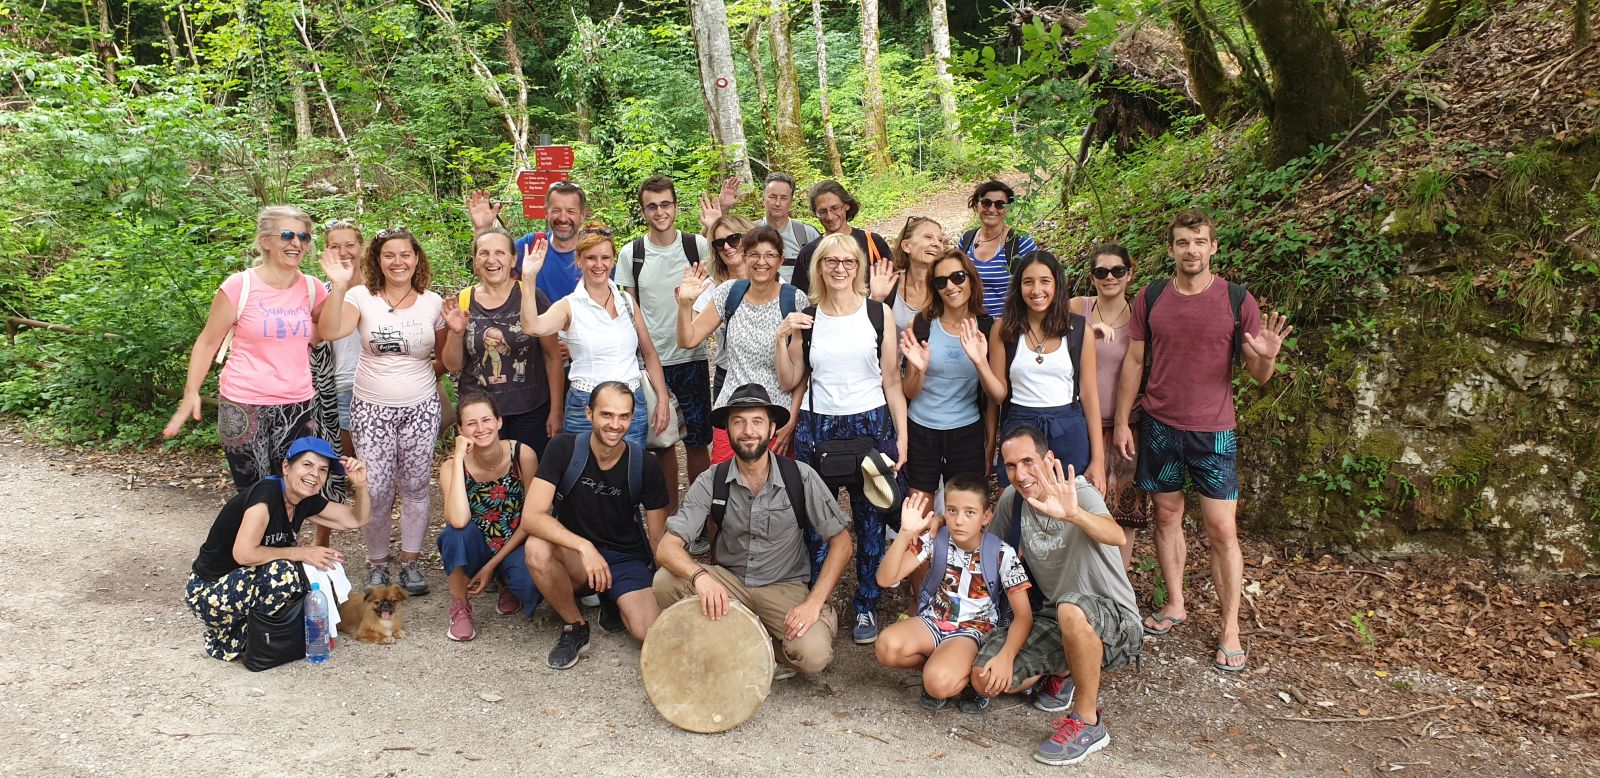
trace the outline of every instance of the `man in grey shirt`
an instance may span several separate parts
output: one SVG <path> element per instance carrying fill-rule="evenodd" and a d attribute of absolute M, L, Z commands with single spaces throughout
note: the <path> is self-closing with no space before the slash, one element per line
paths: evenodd
<path fill-rule="evenodd" d="M 792 219 L 791 214 L 796 185 L 795 179 L 785 173 L 775 172 L 768 175 L 763 185 L 763 201 L 764 217 L 754 223 L 758 227 L 770 226 L 782 236 L 784 261 L 780 269 L 781 280 L 791 284 L 794 264 L 802 246 L 821 237 L 821 233 L 812 225 Z"/>
<path fill-rule="evenodd" d="M 774 432 L 788 422 L 789 409 L 772 403 L 760 384 L 746 384 L 735 391 L 728 404 L 711 412 L 712 424 L 725 428 L 736 457 L 704 472 L 691 484 L 655 553 L 659 568 L 652 585 L 658 605 L 663 609 L 689 596 L 700 595 L 705 616 L 715 621 L 727 614 L 730 597 L 751 610 L 773 638 L 778 663 L 775 679 L 820 672 L 831 662 L 838 618 L 828 600 L 854 553 L 844 514 L 820 477 L 806 464 L 780 460 L 768 450 Z M 828 540 L 829 550 L 815 582 L 809 588 L 810 564 L 802 521 Z M 716 521 L 721 518 L 709 564 L 699 564 L 687 553 L 687 542 L 699 536 L 709 520 Z M 803 516 L 797 515 L 795 499 L 803 505 Z"/>
<path fill-rule="evenodd" d="M 1098 692 L 1102 670 L 1116 669 L 1139 657 L 1143 636 L 1135 596 L 1122 565 L 1118 548 L 1124 536 L 1095 488 L 1068 466 L 1065 473 L 1039 430 L 1024 424 L 1005 434 L 999 446 L 1011 484 L 998 500 L 990 528 L 1019 551 L 1041 597 L 1030 634 L 1017 657 L 1009 677 L 988 677 L 983 668 L 1005 643 L 1004 628 L 997 628 L 979 652 L 971 680 L 974 688 L 987 695 L 1034 689 L 1034 707 L 1047 712 L 1073 711 L 1060 721 L 1054 734 L 1035 749 L 1034 759 L 1052 765 L 1076 764 L 1109 743 L 1109 736 L 1099 711 Z"/>

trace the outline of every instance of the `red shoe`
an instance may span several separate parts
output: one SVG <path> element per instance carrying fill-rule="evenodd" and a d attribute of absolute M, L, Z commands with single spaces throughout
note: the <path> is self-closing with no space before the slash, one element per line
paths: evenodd
<path fill-rule="evenodd" d="M 454 641 L 463 642 L 472 640 L 475 636 L 475 630 L 472 618 L 472 610 L 469 602 L 465 601 L 451 603 L 449 611 L 449 626 L 446 637 Z"/>
<path fill-rule="evenodd" d="M 518 598 L 509 588 L 506 584 L 502 583 L 500 587 L 497 605 L 497 613 L 503 616 L 515 614 L 521 610 L 521 604 Z"/>

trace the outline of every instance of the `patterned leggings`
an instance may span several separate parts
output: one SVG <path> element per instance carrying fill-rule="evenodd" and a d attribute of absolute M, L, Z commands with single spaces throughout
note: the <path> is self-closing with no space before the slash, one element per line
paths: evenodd
<path fill-rule="evenodd" d="M 876 447 L 893 461 L 898 458 L 897 438 L 892 419 L 885 405 L 865 413 L 837 416 L 815 414 L 802 410 L 796 425 L 795 444 L 797 460 L 816 466 L 813 455 L 816 444 L 823 441 L 859 437 L 870 437 L 876 441 Z M 850 501 L 850 511 L 855 529 L 857 588 L 852 603 L 856 615 L 874 612 L 882 591 L 876 581 L 876 572 L 886 551 L 885 513 L 868 503 L 861 485 L 847 488 Z M 828 552 L 828 544 L 813 530 L 808 530 L 808 540 L 812 553 L 812 572 L 814 581 Z M 898 480 L 903 494 L 905 486 L 903 474 Z"/>
<path fill-rule="evenodd" d="M 191 573 L 185 588 L 185 602 L 205 626 L 205 652 L 211 657 L 225 661 L 235 661 L 244 650 L 248 611 L 255 609 L 273 613 L 304 590 L 298 564 L 287 560 L 275 560 L 263 566 L 241 567 L 210 583 Z"/>
<path fill-rule="evenodd" d="M 263 478 L 279 473 L 284 456 L 291 442 L 299 437 L 316 434 L 312 400 L 282 405 L 250 405 L 221 398 L 218 410 L 218 434 L 236 489 L 241 490 L 249 489 Z"/>
<path fill-rule="evenodd" d="M 418 404 L 407 407 L 391 407 L 372 404 L 353 397 L 351 404 L 351 433 L 358 457 L 367 465 L 372 519 L 364 528 L 369 560 L 380 560 L 388 557 L 392 528 L 392 508 L 397 495 L 401 501 L 400 521 L 403 553 L 420 553 L 427 532 L 430 504 L 429 489 L 435 445 L 441 422 L 441 406 L 436 392 Z"/>

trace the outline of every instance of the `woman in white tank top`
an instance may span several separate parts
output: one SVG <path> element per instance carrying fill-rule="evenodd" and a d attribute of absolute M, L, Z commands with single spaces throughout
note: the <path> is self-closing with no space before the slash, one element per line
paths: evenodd
<path fill-rule="evenodd" d="M 1041 250 L 1024 255 L 1012 266 L 1013 274 L 1002 317 L 994 323 L 988 370 L 980 372 L 980 380 L 989 396 L 1002 406 L 1001 437 L 1024 423 L 1042 430 L 1056 458 L 1086 477 L 1103 493 L 1105 489 L 1103 435 L 1099 424 L 1088 425 L 1085 418 L 1101 418 L 1094 347 L 1082 348 L 1087 329 L 1083 317 L 1072 314 L 1062 267 L 1052 253 Z"/>

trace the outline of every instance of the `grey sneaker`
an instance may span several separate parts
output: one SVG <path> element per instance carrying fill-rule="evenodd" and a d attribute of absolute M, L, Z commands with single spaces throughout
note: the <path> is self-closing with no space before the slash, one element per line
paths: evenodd
<path fill-rule="evenodd" d="M 366 581 L 366 588 L 369 589 L 391 585 L 391 576 L 388 562 L 384 562 L 371 565 Z"/>
<path fill-rule="evenodd" d="M 1090 754 L 1103 748 L 1109 744 L 1109 735 L 1106 729 L 1103 713 L 1097 711 L 1099 722 L 1093 725 L 1086 724 L 1075 712 L 1052 723 L 1057 727 L 1054 734 L 1039 744 L 1033 755 L 1036 760 L 1044 764 L 1063 766 L 1078 764 Z"/>
<path fill-rule="evenodd" d="M 935 711 L 941 710 L 946 707 L 948 700 L 944 698 L 939 698 L 931 696 L 924 688 L 921 693 L 920 701 L 920 705 L 924 710 Z"/>
<path fill-rule="evenodd" d="M 578 599 L 579 604 L 585 607 L 598 607 L 600 604 L 600 599 L 598 595 L 594 594 L 589 594 L 581 597 Z"/>
<path fill-rule="evenodd" d="M 703 531 L 696 539 L 687 546 L 688 553 L 692 556 L 698 556 L 703 555 L 709 552 L 711 547 L 708 533 Z"/>
<path fill-rule="evenodd" d="M 874 613 L 868 612 L 857 614 L 856 623 L 852 631 L 853 642 L 859 645 L 874 644 L 879 634 L 879 627 Z"/>
<path fill-rule="evenodd" d="M 794 668 L 781 662 L 775 662 L 773 674 L 773 682 L 780 681 L 795 677 L 799 671 Z"/>
<path fill-rule="evenodd" d="M 564 670 L 572 667 L 578 662 L 580 655 L 589 648 L 590 628 L 586 622 L 577 624 L 567 624 L 563 626 L 561 635 L 557 643 L 548 656 L 547 664 L 551 669 Z"/>
<path fill-rule="evenodd" d="M 1055 713 L 1067 710 L 1071 705 L 1075 692 L 1075 683 L 1071 676 L 1048 675 L 1035 685 L 1033 706 L 1040 711 Z"/>
<path fill-rule="evenodd" d="M 983 714 L 988 712 L 992 699 L 977 692 L 969 687 L 960 698 L 959 708 L 962 713 L 973 715 Z"/>
<path fill-rule="evenodd" d="M 429 587 L 417 561 L 401 563 L 399 577 L 401 585 L 409 595 L 415 596 L 426 595 L 429 591 Z"/>

